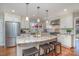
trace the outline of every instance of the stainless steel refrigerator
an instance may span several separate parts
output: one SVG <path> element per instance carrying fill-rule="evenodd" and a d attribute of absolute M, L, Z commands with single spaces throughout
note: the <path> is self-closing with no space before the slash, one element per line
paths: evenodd
<path fill-rule="evenodd" d="M 5 41 L 6 47 L 9 47 L 16 46 L 16 37 L 20 35 L 20 22 L 18 22 L 6 21 L 5 24 L 5 32 L 6 36 L 5 34 L 6 40 Z"/>

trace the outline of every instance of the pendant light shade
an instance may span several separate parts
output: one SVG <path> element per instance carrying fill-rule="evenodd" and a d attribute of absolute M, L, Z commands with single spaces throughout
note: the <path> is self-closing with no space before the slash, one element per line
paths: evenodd
<path fill-rule="evenodd" d="M 40 19 L 38 17 L 37 22 L 40 22 Z"/>
<path fill-rule="evenodd" d="M 48 21 L 48 10 L 44 10 L 46 11 L 46 18 Z"/>
<path fill-rule="evenodd" d="M 26 16 L 26 21 L 29 21 L 29 17 Z"/>
<path fill-rule="evenodd" d="M 46 23 L 48 23 L 48 10 L 44 10 L 46 11 Z"/>
<path fill-rule="evenodd" d="M 39 15 L 39 11 L 40 7 L 38 5 L 37 10 L 38 11 L 37 14 L 38 14 L 37 17 L 37 22 L 40 22 Z"/>
<path fill-rule="evenodd" d="M 26 3 L 26 21 L 29 21 L 28 12 L 28 7 L 29 3 Z"/>

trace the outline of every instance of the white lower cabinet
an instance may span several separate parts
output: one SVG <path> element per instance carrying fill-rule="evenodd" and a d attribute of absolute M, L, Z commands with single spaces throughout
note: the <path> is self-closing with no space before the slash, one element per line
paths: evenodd
<path fill-rule="evenodd" d="M 59 35 L 58 38 L 58 42 L 59 42 L 65 47 L 70 47 L 68 48 L 72 47 L 72 35 Z"/>

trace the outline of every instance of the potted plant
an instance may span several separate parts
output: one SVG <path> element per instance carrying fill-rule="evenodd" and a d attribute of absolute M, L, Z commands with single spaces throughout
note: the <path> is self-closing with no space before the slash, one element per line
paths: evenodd
<path fill-rule="evenodd" d="M 72 31 L 72 28 L 67 28 L 66 31 L 69 35 Z"/>

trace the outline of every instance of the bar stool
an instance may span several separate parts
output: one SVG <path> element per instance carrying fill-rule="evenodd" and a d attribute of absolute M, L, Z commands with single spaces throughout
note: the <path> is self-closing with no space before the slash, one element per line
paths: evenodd
<path fill-rule="evenodd" d="M 54 50 L 56 56 L 57 55 L 61 53 L 61 47 L 61 43 L 57 42 L 58 41 L 54 41 L 49 43 L 53 46 L 54 46 Z M 57 46 L 59 46 L 60 47 L 59 51 L 60 51 L 58 54 L 57 52 Z"/>
<path fill-rule="evenodd" d="M 40 45 L 39 48 L 39 52 L 41 47 L 44 51 L 44 55 L 46 55 L 51 51 L 49 50 L 53 47 L 52 46 L 46 43 L 47 44 Z M 49 51 L 47 54 L 48 49 Z"/>
<path fill-rule="evenodd" d="M 35 54 L 38 54 L 39 56 L 39 50 L 35 47 L 31 47 L 33 48 L 25 49 L 23 51 L 23 56 L 35 56 Z"/>

